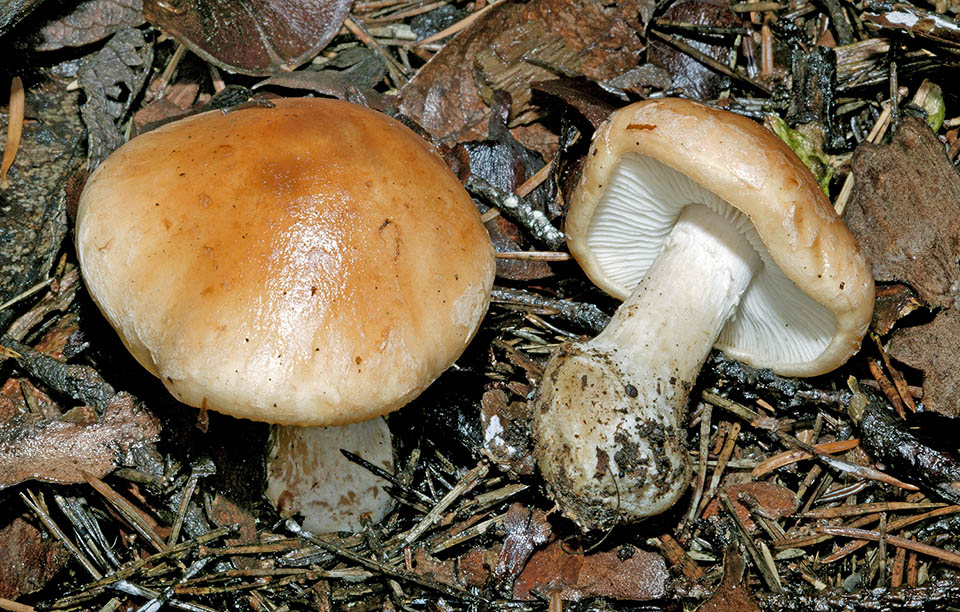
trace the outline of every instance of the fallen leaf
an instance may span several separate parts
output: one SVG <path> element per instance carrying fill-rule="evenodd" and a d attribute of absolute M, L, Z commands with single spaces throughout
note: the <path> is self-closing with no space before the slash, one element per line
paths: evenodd
<path fill-rule="evenodd" d="M 543 511 L 538 509 L 532 511 L 520 503 L 514 503 L 509 507 L 503 522 L 503 528 L 507 534 L 497 560 L 494 570 L 494 575 L 498 585 L 511 585 L 536 547 L 546 542 L 552 533 L 550 525 Z"/>
<path fill-rule="evenodd" d="M 482 395 L 480 419 L 484 434 L 481 452 L 502 469 L 521 475 L 529 475 L 533 473 L 532 442 L 530 436 L 530 416 L 527 402 L 509 402 L 507 394 L 499 389 L 491 389 Z"/>
<path fill-rule="evenodd" d="M 319 53 L 340 29 L 349 11 L 352 0 L 253 0 L 242 2 L 227 0 L 145 0 L 144 7 L 147 19 L 155 26 L 171 34 L 202 58 L 226 70 L 252 75 L 267 75 L 292 71 Z"/>
<path fill-rule="evenodd" d="M 255 85 L 254 89 L 272 86 L 311 91 L 324 95 L 361 104 L 377 110 L 386 111 L 391 106 L 387 98 L 373 88 L 386 76 L 387 71 L 382 61 L 372 52 L 365 48 L 355 47 L 339 53 L 335 59 L 319 70 L 308 69 L 275 75 Z"/>
<path fill-rule="evenodd" d="M 36 525 L 18 516 L 0 530 L 0 567 L 4 568 L 0 575 L 0 598 L 15 599 L 43 588 L 68 564 L 72 557 L 59 540 L 50 537 Z"/>
<path fill-rule="evenodd" d="M 939 308 L 956 307 L 960 290 L 960 178 L 947 157 L 943 146 L 925 123 L 918 118 L 906 117 L 902 121 L 889 144 L 862 144 L 855 152 L 852 163 L 855 184 L 843 218 L 873 265 L 874 277 L 880 281 L 908 283 L 926 304 Z"/>
<path fill-rule="evenodd" d="M 81 116 L 88 131 L 88 167 L 93 169 L 123 142 L 117 125 L 126 115 L 145 83 L 153 58 L 153 47 L 148 44 L 139 30 L 130 28 L 116 33 L 101 50 L 84 58 L 78 73 L 79 84 L 86 95 L 86 101 L 80 106 Z"/>
<path fill-rule="evenodd" d="M 706 100 L 716 98 L 722 90 L 730 86 L 730 78 L 716 72 L 690 55 L 660 40 L 651 39 L 647 57 L 649 62 L 666 70 L 672 77 L 672 88 L 682 91 L 685 97 Z M 740 25 L 740 21 L 732 11 L 717 4 L 695 0 L 676 3 L 664 12 L 661 18 L 666 21 L 698 25 L 731 27 Z M 682 42 L 725 65 L 729 63 L 731 47 L 726 40 L 671 33 L 672 38 Z"/>
<path fill-rule="evenodd" d="M 77 4 L 69 6 L 69 11 L 62 15 L 55 16 L 42 27 L 37 34 L 39 41 L 33 45 L 35 51 L 50 51 L 68 47 L 78 47 L 99 41 L 123 29 L 140 25 L 145 22 L 142 0 L 85 0 Z"/>
<path fill-rule="evenodd" d="M 534 553 L 519 576 L 514 588 L 514 598 L 521 600 L 534 600 L 534 593 L 545 595 L 552 591 L 560 591 L 562 600 L 575 601 L 590 597 L 607 597 L 620 600 L 645 601 L 662 598 L 667 594 L 667 583 L 669 576 L 664 559 L 661 555 L 640 549 L 630 545 L 623 545 L 613 550 L 589 554 L 568 550 L 561 541 L 554 541 L 545 548 Z"/>
<path fill-rule="evenodd" d="M 924 121 L 912 116 L 902 121 L 889 144 L 879 145 L 863 144 L 856 150 L 852 163 L 855 185 L 844 218 L 872 263 L 875 277 L 881 281 L 907 283 L 926 305 L 939 309 L 931 323 L 895 331 L 888 353 L 899 361 L 923 371 L 924 408 L 949 416 L 960 416 L 960 371 L 955 366 L 956 348 L 960 343 L 960 177 L 945 153 L 943 146 Z"/>
<path fill-rule="evenodd" d="M 766 481 L 734 484 L 723 487 L 728 497 L 732 502 L 739 518 L 749 532 L 756 532 L 759 528 L 751 516 L 751 508 L 756 508 L 763 515 L 769 518 L 778 519 L 791 515 L 798 508 L 798 501 L 794 493 L 785 487 Z M 711 517 L 721 515 L 719 500 L 715 498 L 707 505 L 701 516 L 706 519 Z"/>
<path fill-rule="evenodd" d="M 0 5 L 0 36 L 4 35 L 14 26 L 33 11 L 37 6 L 41 4 L 42 0 L 4 0 Z"/>
<path fill-rule="evenodd" d="M 46 81 L 35 85 L 27 84 L 26 93 L 27 106 L 32 110 L 24 127 L 16 162 L 9 171 L 10 188 L 0 193 L 0 273 L 0 303 L 6 302 L 45 278 L 58 254 L 67 231 L 67 217 L 64 196 L 64 187 L 70 175 L 83 161 L 83 143 L 86 136 L 83 125 L 76 112 L 81 92 L 66 92 L 57 83 Z M 0 329 L 6 329 L 8 321 L 16 314 L 16 309 L 8 308 L 0 312 Z M 0 141 L 5 137 L 7 114 L 0 114 Z"/>
<path fill-rule="evenodd" d="M 879 334 L 884 336 L 890 332 L 899 320 L 923 306 L 916 294 L 910 287 L 901 283 L 895 283 L 877 287 L 874 313 L 871 327 Z"/>
<path fill-rule="evenodd" d="M 505 2 L 496 6 L 445 45 L 401 90 L 400 110 L 441 141 L 458 142 L 485 137 L 491 110 L 484 101 L 486 90 L 505 90 L 511 95 L 510 127 L 536 119 L 537 113 L 531 101 L 530 83 L 572 73 L 598 81 L 609 79 L 637 65 L 644 47 L 638 32 L 636 1 L 609 3 L 596 0 L 535 0 L 526 3 Z"/>
<path fill-rule="evenodd" d="M 221 493 L 218 492 L 208 497 L 205 507 L 207 517 L 216 527 L 236 526 L 235 536 L 225 539 L 225 544 L 229 546 L 254 545 L 258 544 L 256 521 L 249 511 L 242 508 Z M 231 561 L 240 568 L 248 569 L 261 566 L 262 561 L 254 557 L 243 555 L 231 556 Z"/>
<path fill-rule="evenodd" d="M 558 98 L 578 111 L 590 123 L 593 128 L 598 128 L 620 104 L 619 100 L 613 99 L 595 83 L 581 79 L 562 78 L 533 83 L 533 87 L 537 90 Z"/>
<path fill-rule="evenodd" d="M 928 324 L 896 330 L 891 340 L 888 350 L 889 355 L 897 360 L 923 372 L 923 409 L 954 417 L 960 416 L 960 368 L 957 368 L 957 349 L 960 344 L 960 312 L 955 307 L 941 312 Z"/>
<path fill-rule="evenodd" d="M 760 612 L 759 603 L 744 578 L 745 568 L 745 562 L 743 556 L 731 548 L 725 552 L 723 565 L 724 573 L 721 583 L 707 601 L 699 608 L 699 612 Z"/>
<path fill-rule="evenodd" d="M 0 425 L 0 489 L 28 480 L 64 483 L 76 483 L 85 482 L 82 471 L 101 478 L 121 464 L 127 454 L 135 447 L 155 440 L 160 435 L 160 425 L 154 416 L 133 397 L 125 393 L 118 393 L 108 405 L 101 419 L 86 423 L 73 411 L 57 419 L 49 419 L 33 414 L 19 414 Z"/>

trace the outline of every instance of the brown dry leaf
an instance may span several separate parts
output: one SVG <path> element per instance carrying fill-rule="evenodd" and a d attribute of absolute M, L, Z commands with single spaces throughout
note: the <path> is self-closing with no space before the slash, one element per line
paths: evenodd
<path fill-rule="evenodd" d="M 915 292 L 909 287 L 901 283 L 896 283 L 889 285 L 877 287 L 874 315 L 871 325 L 878 335 L 887 335 L 900 319 L 922 307 L 923 303 L 919 300 Z"/>
<path fill-rule="evenodd" d="M 514 599 L 529 600 L 534 597 L 533 593 L 545 595 L 552 591 L 560 591 L 562 600 L 575 601 L 590 597 L 606 597 L 621 600 L 644 601 L 662 598 L 667 594 L 667 583 L 669 576 L 663 556 L 627 545 L 608 551 L 590 554 L 584 554 L 566 549 L 562 542 L 554 541 L 545 548 L 535 552 L 520 575 L 514 587 Z"/>
<path fill-rule="evenodd" d="M 699 608 L 699 612 L 760 612 L 759 603 L 744 579 L 745 562 L 743 557 L 732 549 L 728 549 L 724 555 L 724 574 L 722 582 L 707 601 Z"/>
<path fill-rule="evenodd" d="M 924 372 L 924 404 L 926 408 L 950 416 L 960 415 L 960 371 L 955 366 L 956 348 L 960 343 L 960 190 L 960 176 L 952 166 L 941 143 L 923 120 L 908 116 L 900 125 L 889 144 L 881 145 L 866 144 L 859 147 L 853 158 L 855 187 L 844 217 L 873 265 L 875 278 L 881 280 L 907 283 L 925 304 L 941 310 L 931 324 L 895 331 L 889 350 L 890 356 Z"/>
<path fill-rule="evenodd" d="M 751 482 L 728 485 L 722 488 L 732 502 L 739 518 L 749 532 L 755 532 L 760 528 L 754 521 L 751 515 L 750 509 L 756 506 L 762 515 L 775 519 L 791 515 L 797 509 L 798 503 L 796 496 L 793 492 L 786 488 L 771 482 Z M 719 499 L 714 499 L 705 508 L 702 515 L 705 518 L 721 515 Z"/>
<path fill-rule="evenodd" d="M 102 418 L 97 420 L 91 411 L 75 409 L 58 419 L 46 419 L 36 414 L 20 414 L 0 425 L 0 489 L 31 479 L 59 483 L 76 483 L 85 482 L 82 471 L 101 478 L 118 466 L 132 449 L 156 439 L 160 433 L 160 425 L 154 416 L 129 394 L 119 392 L 107 406 Z"/>
<path fill-rule="evenodd" d="M 532 121 L 537 115 L 531 103 L 531 83 L 557 77 L 560 72 L 578 74 L 602 82 L 638 65 L 643 45 L 639 35 L 637 1 L 610 3 L 597 0 L 535 0 L 527 3 L 506 2 L 498 5 L 444 46 L 401 91 L 401 110 L 439 140 L 459 142 L 485 136 L 491 110 L 483 100 L 487 88 L 507 91 L 512 99 L 510 127 Z"/>
<path fill-rule="evenodd" d="M 888 350 L 890 356 L 912 367 L 923 371 L 923 402 L 925 410 L 953 417 L 960 416 L 960 368 L 957 368 L 957 349 L 960 344 L 960 312 L 954 308 L 939 313 L 933 321 L 925 325 L 898 330 L 894 334 Z"/>
<path fill-rule="evenodd" d="M 881 145 L 863 144 L 856 151 L 852 163 L 855 185 L 843 218 L 872 263 L 875 278 L 880 281 L 895 281 L 908 283 L 927 304 L 939 308 L 956 307 L 960 290 L 960 178 L 945 153 L 944 148 L 924 121 L 909 116 L 903 120 L 890 143 Z"/>
<path fill-rule="evenodd" d="M 0 568 L 4 568 L 0 575 L 0 598 L 14 599 L 44 588 L 72 558 L 65 546 L 59 540 L 50 537 L 41 528 L 18 516 L 0 530 Z"/>
<path fill-rule="evenodd" d="M 145 0 L 144 7 L 147 19 L 155 26 L 171 34 L 202 58 L 224 69 L 251 75 L 268 75 L 291 71 L 315 56 L 340 29 L 349 11 L 352 0 L 254 0 L 243 2 L 228 0 Z"/>
<path fill-rule="evenodd" d="M 135 27 L 145 22 L 142 0 L 85 0 L 69 8 L 69 12 L 52 18 L 38 32 L 39 41 L 33 46 L 35 51 L 50 51 L 68 47 L 77 47 L 97 42 L 116 32 L 128 27 Z"/>

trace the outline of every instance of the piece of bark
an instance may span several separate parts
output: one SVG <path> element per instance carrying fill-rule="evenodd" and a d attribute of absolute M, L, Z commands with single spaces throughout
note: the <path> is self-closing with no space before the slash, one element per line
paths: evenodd
<path fill-rule="evenodd" d="M 911 286 L 926 303 L 937 308 L 951 308 L 957 305 L 960 292 L 960 177 L 950 162 L 942 145 L 924 121 L 913 117 L 905 117 L 889 144 L 862 144 L 855 152 L 852 163 L 855 182 L 850 201 L 845 211 L 844 219 L 872 264 L 875 278 L 880 281 L 904 282 Z"/>
<path fill-rule="evenodd" d="M 531 83 L 569 73 L 578 74 L 597 81 L 609 79 L 637 65 L 644 46 L 638 32 L 636 1 L 606 3 L 595 0 L 534 0 L 524 3 L 508 1 L 496 6 L 443 47 L 401 91 L 400 110 L 438 139 L 447 142 L 458 142 L 485 137 L 490 109 L 484 101 L 484 89 L 506 90 L 512 97 L 510 126 L 531 122 L 536 116 L 536 110 L 531 104 Z"/>
<path fill-rule="evenodd" d="M 102 418 L 98 419 L 92 410 L 75 409 L 58 419 L 47 419 L 35 414 L 19 414 L 0 425 L 0 489 L 28 480 L 37 480 L 60 483 L 85 483 L 82 471 L 101 478 L 123 463 L 128 454 L 134 447 L 151 442 L 159 437 L 160 425 L 154 416 L 133 397 L 125 393 L 118 393 L 107 406 Z"/>

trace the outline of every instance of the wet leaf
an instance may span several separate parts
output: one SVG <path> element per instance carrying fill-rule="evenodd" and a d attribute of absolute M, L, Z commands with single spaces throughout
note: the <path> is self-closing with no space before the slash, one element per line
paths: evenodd
<path fill-rule="evenodd" d="M 620 104 L 613 100 L 597 85 L 583 79 L 576 79 L 563 78 L 533 83 L 533 87 L 537 90 L 558 98 L 578 111 L 595 129 L 601 125 Z"/>
<path fill-rule="evenodd" d="M 125 28 L 137 26 L 144 22 L 142 0 L 86 0 L 74 6 L 69 6 L 69 11 L 50 20 L 36 33 L 39 39 L 33 48 L 38 51 L 50 51 L 68 47 L 75 47 L 90 44 L 103 39 L 112 34 Z"/>
<path fill-rule="evenodd" d="M 153 57 L 153 47 L 148 45 L 139 29 L 127 29 L 116 33 L 101 50 L 85 58 L 78 73 L 79 83 L 87 97 L 81 108 L 81 115 L 88 131 L 88 164 L 91 169 L 95 167 L 123 142 L 117 125 L 126 115 L 145 83 Z"/>
<path fill-rule="evenodd" d="M 64 188 L 70 176 L 82 162 L 85 132 L 76 110 L 81 94 L 77 92 L 66 92 L 54 82 L 26 86 L 26 100 L 31 112 L 25 125 L 17 158 L 8 175 L 11 187 L 0 193 L 0 274 L 0 303 L 7 301 L 43 279 L 49 272 L 67 230 L 67 218 L 64 194 Z M 7 322 L 16 312 L 11 309 L 0 312 L 0 327 L 5 328 Z M 6 132 L 6 114 L 0 114 L 0 140 Z"/>
<path fill-rule="evenodd" d="M 620 546 L 612 550 L 589 554 L 571 550 L 560 541 L 554 541 L 545 548 L 537 551 L 530 559 L 520 575 L 514 588 L 514 598 L 524 600 L 532 599 L 535 592 L 543 596 L 553 591 L 561 591 L 561 599 L 577 601 L 589 597 L 606 597 L 622 600 L 642 601 L 661 598 L 666 595 L 669 576 L 663 556 L 628 545 Z"/>
<path fill-rule="evenodd" d="M 530 436 L 530 416 L 527 402 L 510 402 L 506 393 L 498 388 L 484 392 L 481 403 L 481 426 L 484 432 L 482 453 L 502 469 L 518 474 L 527 475 L 534 473 L 534 465 L 531 453 L 532 443 Z"/>
<path fill-rule="evenodd" d="M 512 584 L 535 548 L 546 542 L 552 533 L 550 525 L 547 521 L 544 513 L 540 510 L 529 511 L 523 504 L 515 503 L 510 506 L 503 522 L 503 527 L 507 534 L 499 554 L 497 562 L 494 568 L 494 576 L 498 584 Z"/>
<path fill-rule="evenodd" d="M 900 283 L 877 287 L 876 298 L 872 327 L 879 335 L 884 336 L 889 333 L 900 319 L 922 307 L 923 303 L 918 299 L 915 292 L 909 287 Z"/>
<path fill-rule="evenodd" d="M 531 100 L 531 83 L 571 73 L 599 81 L 614 77 L 637 65 L 643 48 L 638 32 L 636 1 L 606 3 L 595 0 L 535 0 L 527 3 L 505 2 L 497 6 L 444 46 L 401 91 L 401 110 L 439 140 L 459 142 L 485 136 L 491 110 L 484 101 L 486 90 L 505 90 L 511 95 L 510 127 L 536 119 L 537 111 Z"/>
<path fill-rule="evenodd" d="M 774 519 L 785 517 L 796 511 L 798 504 L 795 494 L 787 488 L 771 482 L 750 482 L 724 486 L 723 489 L 733 504 L 738 516 L 746 529 L 752 533 L 760 529 L 751 516 L 751 509 L 755 508 L 759 515 Z M 702 512 L 702 518 L 709 518 L 722 515 L 719 499 L 713 499 Z"/>
<path fill-rule="evenodd" d="M 37 480 L 62 483 L 84 483 L 83 471 L 101 478 L 112 471 L 134 447 L 153 441 L 160 434 L 160 425 L 153 415 L 128 394 L 119 393 L 108 405 L 102 418 L 97 419 L 92 410 L 75 409 L 57 419 L 50 419 L 34 414 L 19 414 L 0 425 L 0 488 L 12 486 L 26 480 Z"/>
<path fill-rule="evenodd" d="M 4 35 L 14 26 L 18 24 L 21 20 L 32 12 L 43 0 L 0 0 L 0 36 Z"/>
<path fill-rule="evenodd" d="M 660 40 L 652 39 L 649 47 L 648 58 L 650 62 L 667 70 L 672 76 L 672 84 L 674 88 L 682 91 L 684 95 L 696 99 L 711 99 L 717 97 L 721 91 L 730 85 L 730 78 L 720 74 L 700 62 L 691 56 Z M 696 0 L 676 3 L 663 13 L 662 20 L 688 24 L 728 27 L 741 25 L 736 15 L 726 8 L 716 4 Z M 723 64 L 728 64 L 731 52 L 730 46 L 725 40 L 706 36 L 672 34 L 674 38 L 713 58 Z"/>
<path fill-rule="evenodd" d="M 340 29 L 349 11 L 352 0 L 295 0 L 234 2 L 230 0 L 145 0 L 144 10 L 149 21 L 174 36 L 199 56 L 223 69 L 253 75 L 267 75 L 291 71 L 316 55 Z"/>
<path fill-rule="evenodd" d="M 270 86 L 312 91 L 320 94 L 358 103 L 382 111 L 386 110 L 389 104 L 382 94 L 373 89 L 386 75 L 387 71 L 382 61 L 372 52 L 364 48 L 351 48 L 337 55 L 337 59 L 320 70 L 307 69 L 273 76 L 257 84 L 254 89 Z"/>

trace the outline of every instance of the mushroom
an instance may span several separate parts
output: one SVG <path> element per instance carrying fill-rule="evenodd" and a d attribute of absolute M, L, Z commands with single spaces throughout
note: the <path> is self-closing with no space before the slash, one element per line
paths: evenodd
<path fill-rule="evenodd" d="M 473 337 L 486 310 L 494 274 L 493 248 L 472 200 L 432 147 L 397 121 L 360 106 L 327 99 L 283 99 L 269 105 L 203 113 L 161 127 L 127 142 L 94 171 L 83 191 L 77 212 L 76 243 L 83 275 L 91 296 L 133 356 L 181 402 L 239 417 L 288 426 L 338 426 L 370 420 L 406 405 L 457 359 Z M 288 493 L 297 490 L 300 471 L 283 467 L 283 451 L 277 451 L 270 474 L 289 476 Z M 373 448 L 383 447 L 376 425 L 358 429 Z M 299 456 L 291 460 L 317 464 L 324 478 L 340 477 L 310 457 Z M 284 498 L 288 508 L 298 507 L 280 484 L 272 483 L 276 499 Z M 280 448 L 321 454 L 312 444 L 290 443 Z M 348 449 L 364 456 L 364 443 Z M 338 442 L 326 435 L 327 443 L 339 449 Z"/>
<path fill-rule="evenodd" d="M 735 359 L 788 376 L 813 376 L 835 369 L 857 351 L 872 314 L 874 287 L 869 263 L 806 167 L 775 135 L 749 119 L 682 99 L 658 99 L 635 103 L 614 113 L 597 131 L 570 201 L 566 227 L 569 249 L 593 283 L 623 302 L 606 328 L 591 341 L 562 344 L 548 362 L 534 403 L 534 454 L 547 487 L 564 514 L 584 529 L 608 528 L 619 522 L 633 522 L 665 511 L 677 501 L 688 484 L 689 465 L 682 426 L 689 393 L 712 346 Z"/>

